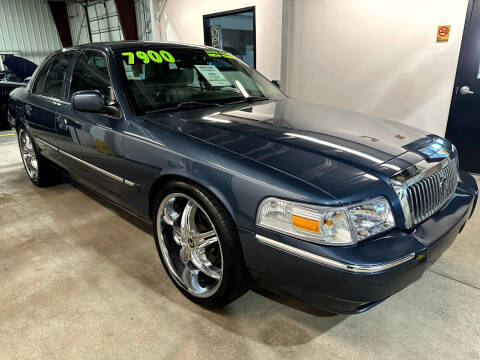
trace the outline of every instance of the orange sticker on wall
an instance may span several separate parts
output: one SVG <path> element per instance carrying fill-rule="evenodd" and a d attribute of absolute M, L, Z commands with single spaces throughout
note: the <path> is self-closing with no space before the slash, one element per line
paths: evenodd
<path fill-rule="evenodd" d="M 438 26 L 437 35 L 437 42 L 448 42 L 449 38 L 450 30 L 451 25 L 441 25 L 443 26 Z"/>

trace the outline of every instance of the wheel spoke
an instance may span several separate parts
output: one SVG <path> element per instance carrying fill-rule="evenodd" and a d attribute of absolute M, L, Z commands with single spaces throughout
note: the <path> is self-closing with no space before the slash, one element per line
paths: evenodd
<path fill-rule="evenodd" d="M 195 229 L 194 219 L 197 208 L 197 206 L 192 200 L 188 200 L 188 201 L 183 211 L 180 225 L 183 236 L 188 237 Z"/>
<path fill-rule="evenodd" d="M 25 147 L 29 152 L 32 150 L 32 144 L 28 136 L 26 136 Z"/>
<path fill-rule="evenodd" d="M 208 246 L 218 242 L 218 238 L 215 231 L 212 232 L 214 233 L 208 236 L 210 237 L 204 236 L 206 237 L 194 238 L 193 240 L 196 248 L 202 249 L 207 247 Z"/>
<path fill-rule="evenodd" d="M 191 269 L 187 264 L 184 269 L 181 276 L 184 284 L 190 289 L 197 293 L 201 293 L 204 289 L 199 283 L 198 279 L 199 271 L 198 269 Z"/>
<path fill-rule="evenodd" d="M 174 226 L 173 234 L 173 238 L 176 244 L 180 246 L 183 246 L 184 244 L 182 237 L 181 230 L 178 226 Z"/>
<path fill-rule="evenodd" d="M 180 215 L 174 210 L 173 205 L 175 201 L 175 198 L 171 198 L 166 204 L 163 213 L 163 221 L 169 225 L 173 225 L 176 220 Z"/>
<path fill-rule="evenodd" d="M 186 247 L 182 247 L 179 252 L 180 258 L 184 264 L 188 264 L 189 261 L 191 261 L 191 253 L 190 249 Z"/>
<path fill-rule="evenodd" d="M 201 250 L 195 249 L 191 255 L 191 259 L 192 263 L 195 267 L 206 275 L 212 278 L 216 279 L 220 279 L 221 275 L 221 271 L 206 258 L 205 252 Z"/>
<path fill-rule="evenodd" d="M 200 240 L 209 238 L 216 235 L 216 231 L 212 229 L 212 230 L 207 231 L 202 233 L 197 233 L 192 236 L 192 239 L 195 240 Z"/>

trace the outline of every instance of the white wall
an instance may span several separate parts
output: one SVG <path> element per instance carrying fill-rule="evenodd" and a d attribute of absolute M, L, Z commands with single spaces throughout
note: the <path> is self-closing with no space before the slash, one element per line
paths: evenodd
<path fill-rule="evenodd" d="M 48 54 L 62 47 L 54 21 L 48 3 L 44 1 L 18 0 L 0 0 L 0 54 L 11 54 L 26 58 L 38 65 Z"/>
<path fill-rule="evenodd" d="M 204 45 L 203 15 L 232 10 L 251 6 L 255 6 L 256 26 L 256 68 L 270 79 L 280 79 L 281 33 L 281 19 L 282 15 L 281 0 L 168 0 L 160 21 L 155 16 L 154 33 L 154 40 L 161 41 L 174 41 Z M 157 15 L 159 2 L 153 0 L 154 12 Z"/>
<path fill-rule="evenodd" d="M 287 92 L 294 97 L 367 113 L 408 124 L 442 136 L 445 132 L 468 0 L 304 0 L 294 0 L 291 30 L 287 61 Z M 452 25 L 449 43 L 436 43 L 437 25 Z"/>

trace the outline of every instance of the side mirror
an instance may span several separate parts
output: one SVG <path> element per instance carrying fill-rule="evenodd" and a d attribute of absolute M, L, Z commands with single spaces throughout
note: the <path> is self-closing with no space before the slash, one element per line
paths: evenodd
<path fill-rule="evenodd" d="M 100 91 L 96 90 L 85 90 L 83 91 L 79 91 L 73 94 L 72 99 L 72 105 L 74 109 L 78 111 L 89 112 L 104 112 L 106 107 L 105 103 L 105 99 L 103 95 Z"/>
<path fill-rule="evenodd" d="M 280 81 L 278 80 L 273 80 L 270 82 L 278 88 L 280 88 Z"/>

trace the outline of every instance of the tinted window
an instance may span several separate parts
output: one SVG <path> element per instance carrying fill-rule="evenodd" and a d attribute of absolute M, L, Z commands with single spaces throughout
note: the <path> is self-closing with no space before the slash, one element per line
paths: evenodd
<path fill-rule="evenodd" d="M 76 92 L 84 90 L 99 90 L 104 95 L 106 99 L 112 100 L 111 91 L 111 83 L 105 57 L 97 52 L 87 51 L 82 53 L 75 67 L 72 77 L 70 92 L 70 98 Z"/>
<path fill-rule="evenodd" d="M 33 93 L 38 94 L 42 94 L 43 89 L 47 73 L 51 63 L 49 62 L 47 65 L 46 63 L 42 69 L 41 69 L 39 74 L 37 78 L 38 79 L 33 90 Z"/>
<path fill-rule="evenodd" d="M 68 66 L 72 58 L 73 53 L 63 53 L 56 56 L 53 61 L 51 65 L 43 87 L 43 91 L 40 93 L 46 96 L 56 98 L 60 98 L 63 83 Z"/>

